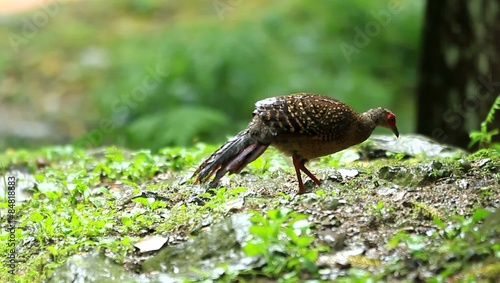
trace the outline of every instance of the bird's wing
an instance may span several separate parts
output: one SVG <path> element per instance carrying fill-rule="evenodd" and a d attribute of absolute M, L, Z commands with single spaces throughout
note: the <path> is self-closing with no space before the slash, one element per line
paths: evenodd
<path fill-rule="evenodd" d="M 307 94 L 297 94 L 293 95 L 264 99 L 256 103 L 256 107 L 253 113 L 258 116 L 264 124 L 275 129 L 278 133 L 283 132 L 296 133 L 313 136 L 323 140 L 333 140 L 342 139 L 341 135 L 347 131 L 357 114 L 349 107 L 340 101 L 326 96 Z"/>

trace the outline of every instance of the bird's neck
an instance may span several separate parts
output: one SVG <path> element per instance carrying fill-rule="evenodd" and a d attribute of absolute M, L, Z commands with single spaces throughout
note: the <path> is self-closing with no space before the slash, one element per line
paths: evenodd
<path fill-rule="evenodd" d="M 376 127 L 376 124 L 374 120 L 374 113 L 373 109 L 371 109 L 359 115 L 359 117 L 357 125 L 359 137 L 360 142 L 361 142 L 367 139 L 371 135 L 373 131 Z"/>

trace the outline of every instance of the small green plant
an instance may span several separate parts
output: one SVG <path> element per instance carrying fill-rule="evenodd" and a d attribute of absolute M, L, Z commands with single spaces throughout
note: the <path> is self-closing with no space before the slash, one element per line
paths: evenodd
<path fill-rule="evenodd" d="M 372 206 L 372 210 L 374 215 L 380 220 L 382 220 L 384 215 L 384 209 L 385 203 L 383 201 L 379 201 L 378 203 Z"/>
<path fill-rule="evenodd" d="M 291 209 L 285 208 L 268 211 L 265 216 L 258 212 L 254 212 L 251 220 L 253 224 L 250 228 L 251 239 L 246 244 L 243 249 L 248 256 L 262 256 L 266 259 L 266 264 L 262 269 L 263 275 L 282 280 L 285 282 L 292 282 L 300 279 L 306 270 L 312 275 L 317 275 L 318 269 L 315 263 L 318 256 L 319 249 L 311 247 L 314 240 L 310 230 L 310 224 L 307 220 L 307 215 L 294 212 Z"/>
<path fill-rule="evenodd" d="M 386 152 L 386 156 L 389 158 L 392 158 L 398 161 L 400 161 L 404 159 L 404 158 L 408 156 L 404 153 L 400 153 Z"/>
<path fill-rule="evenodd" d="M 377 219 L 377 220 L 381 221 L 388 218 L 394 210 L 394 206 L 389 205 L 386 203 L 382 201 L 380 201 L 371 206 L 372 212 L 372 213 Z"/>
<path fill-rule="evenodd" d="M 207 201 L 202 208 L 207 209 L 212 213 L 222 213 L 227 211 L 228 202 L 239 198 L 239 195 L 246 192 L 246 188 L 242 187 L 233 188 L 228 190 L 224 187 L 216 189 L 210 189 L 209 192 L 203 193 L 198 196 L 207 199 Z"/>
<path fill-rule="evenodd" d="M 470 148 L 478 143 L 480 148 L 487 148 L 491 147 L 500 149 L 500 144 L 496 143 L 492 145 L 491 143 L 492 137 L 500 133 L 500 129 L 494 129 L 488 132 L 488 124 L 493 122 L 495 112 L 500 109 L 500 94 L 494 102 L 491 108 L 488 113 L 486 118 L 481 124 L 480 131 L 472 131 L 469 135 L 471 140 L 468 146 Z"/>

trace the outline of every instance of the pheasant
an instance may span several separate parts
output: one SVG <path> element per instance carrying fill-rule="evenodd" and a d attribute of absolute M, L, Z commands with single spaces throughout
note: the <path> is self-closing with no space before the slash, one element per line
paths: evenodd
<path fill-rule="evenodd" d="M 383 127 L 392 130 L 396 137 L 399 137 L 395 115 L 390 111 L 381 107 L 372 109 L 360 114 L 344 103 L 331 97 L 315 94 L 299 93 L 291 95 L 267 98 L 256 102 L 252 120 L 248 127 L 229 140 L 205 160 L 197 169 L 193 175 L 195 179 L 194 184 L 207 182 L 214 173 L 214 178 L 209 184 L 213 188 L 225 174 L 240 173 L 245 166 L 256 159 L 271 145 L 292 158 L 299 186 L 298 195 L 306 192 L 302 179 L 301 171 L 311 178 L 318 186 L 322 182 L 305 167 L 306 162 L 314 158 L 329 155 L 365 141 L 377 126 Z"/>

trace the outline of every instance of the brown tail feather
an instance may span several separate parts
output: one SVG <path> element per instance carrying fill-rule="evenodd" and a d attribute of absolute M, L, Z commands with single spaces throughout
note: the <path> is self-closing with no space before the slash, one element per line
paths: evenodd
<path fill-rule="evenodd" d="M 216 175 L 210 184 L 210 186 L 215 186 L 223 175 L 229 172 L 229 174 L 238 173 L 248 164 L 257 158 L 266 150 L 269 145 L 261 144 L 249 135 L 249 131 L 246 130 L 241 132 L 236 136 L 228 141 L 203 162 L 194 173 L 192 177 L 197 176 L 194 184 L 206 182 L 215 172 Z"/>

